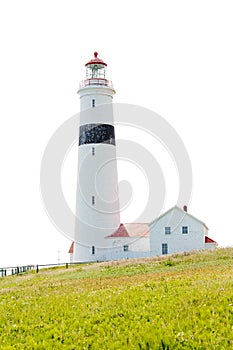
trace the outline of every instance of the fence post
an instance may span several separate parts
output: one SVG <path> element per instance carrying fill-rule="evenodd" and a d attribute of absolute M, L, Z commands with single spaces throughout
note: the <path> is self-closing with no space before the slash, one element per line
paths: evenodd
<path fill-rule="evenodd" d="M 68 263 L 66 263 L 66 269 L 68 269 Z"/>
<path fill-rule="evenodd" d="M 39 266 L 37 264 L 36 269 L 37 274 L 39 271 Z"/>

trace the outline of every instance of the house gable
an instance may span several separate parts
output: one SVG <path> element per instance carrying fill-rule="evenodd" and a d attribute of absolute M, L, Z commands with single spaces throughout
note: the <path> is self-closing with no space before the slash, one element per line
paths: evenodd
<path fill-rule="evenodd" d="M 192 215 L 186 211 L 185 211 L 179 207 L 175 205 L 164 213 L 159 216 L 159 217 L 154 220 L 149 224 L 151 228 L 154 225 L 164 217 L 167 217 L 169 214 L 171 218 L 173 213 L 175 213 L 176 220 L 177 219 L 179 219 L 180 222 L 182 220 L 184 216 L 187 216 L 194 219 L 195 220 L 199 222 L 208 230 L 208 228 L 205 223 L 200 220 Z"/>
<path fill-rule="evenodd" d="M 163 252 L 170 253 L 181 252 L 186 251 L 204 249 L 205 247 L 205 241 L 206 225 L 201 221 L 185 211 L 176 206 L 174 206 L 166 212 L 160 216 L 150 224 L 150 241 L 151 251 L 152 255 L 157 255 L 166 254 Z"/>

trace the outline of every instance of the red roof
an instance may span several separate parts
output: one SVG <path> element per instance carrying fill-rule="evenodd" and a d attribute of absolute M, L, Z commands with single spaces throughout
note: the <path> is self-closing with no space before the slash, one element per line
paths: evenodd
<path fill-rule="evenodd" d="M 72 242 L 72 243 L 68 252 L 68 253 L 73 254 L 74 250 L 74 242 Z"/>
<path fill-rule="evenodd" d="M 113 233 L 107 236 L 106 238 L 123 237 L 149 237 L 149 228 L 148 224 L 142 223 L 133 223 L 129 224 L 125 223 L 126 224 L 120 224 L 119 228 Z"/>
<path fill-rule="evenodd" d="M 211 237 L 205 236 L 205 243 L 217 243 L 217 242 L 210 238 Z"/>
<path fill-rule="evenodd" d="M 99 58 L 98 57 L 98 53 L 96 52 L 94 52 L 94 58 L 90 60 L 90 61 L 85 64 L 85 66 L 98 64 L 100 65 L 107 66 L 107 64 L 103 62 L 103 60 Z"/>
<path fill-rule="evenodd" d="M 123 224 L 120 224 L 119 228 L 116 231 L 107 237 L 129 237 L 129 233 L 128 232 Z"/>

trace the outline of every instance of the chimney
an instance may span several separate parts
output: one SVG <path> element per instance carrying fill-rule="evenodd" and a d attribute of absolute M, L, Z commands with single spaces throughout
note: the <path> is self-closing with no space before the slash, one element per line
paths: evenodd
<path fill-rule="evenodd" d="M 187 205 L 184 205 L 183 208 L 184 211 L 187 212 Z"/>

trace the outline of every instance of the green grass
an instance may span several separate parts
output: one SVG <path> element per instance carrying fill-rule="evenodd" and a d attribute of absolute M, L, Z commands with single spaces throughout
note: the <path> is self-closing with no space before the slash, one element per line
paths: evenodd
<path fill-rule="evenodd" d="M 67 270 L 63 268 L 42 270 L 37 274 L 32 272 L 17 276 L 0 278 L 0 349 L 98 349 L 159 349 L 163 350 L 184 349 L 205 349 L 223 350 L 233 349 L 233 247 L 212 252 L 206 251 L 187 254 L 178 254 L 161 258 L 146 259 L 73 266 Z"/>

